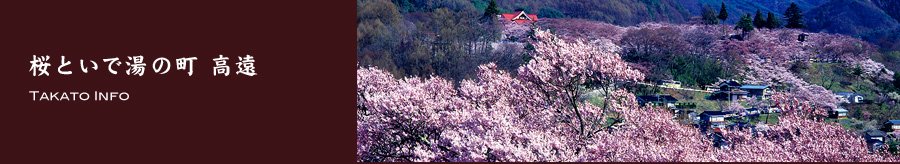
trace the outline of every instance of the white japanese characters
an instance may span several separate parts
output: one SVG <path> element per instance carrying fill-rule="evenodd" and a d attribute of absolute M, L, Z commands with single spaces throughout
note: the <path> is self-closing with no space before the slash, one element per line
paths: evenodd
<path fill-rule="evenodd" d="M 230 71 L 230 67 L 226 65 L 226 61 L 224 61 L 230 59 L 227 57 L 223 57 L 223 55 L 219 55 L 219 57 L 213 59 L 216 65 L 213 69 L 214 69 L 213 75 L 224 74 L 224 76 L 228 76 Z"/>
<path fill-rule="evenodd" d="M 121 62 L 117 61 L 120 59 L 117 57 L 115 58 L 113 58 L 103 59 L 104 62 L 109 62 L 108 69 L 112 74 L 117 74 L 118 72 L 114 70 L 113 69 L 112 65 L 115 63 L 117 66 L 121 64 Z"/>
<path fill-rule="evenodd" d="M 80 60 L 81 66 L 82 71 L 85 73 L 89 72 L 87 71 L 89 67 L 85 67 L 84 62 L 84 60 Z M 93 70 L 97 70 L 98 66 L 96 62 L 92 61 L 89 61 L 95 65 L 92 68 Z"/>
<path fill-rule="evenodd" d="M 143 56 L 129 56 L 128 58 L 133 62 L 135 63 L 126 62 L 127 65 L 131 66 L 128 70 L 128 72 L 126 72 L 130 75 L 136 75 L 143 76 L 146 64 L 144 63 L 143 62 Z"/>
<path fill-rule="evenodd" d="M 188 69 L 188 75 L 191 76 L 192 76 L 193 70 L 193 61 L 197 59 L 196 57 L 192 57 L 188 58 L 182 58 L 176 59 L 176 70 L 185 70 L 186 66 Z"/>
<path fill-rule="evenodd" d="M 46 70 L 50 65 L 49 63 L 45 63 L 49 60 L 50 56 L 43 56 L 39 57 L 35 55 L 33 55 L 33 59 L 31 62 L 32 65 L 30 70 L 29 71 L 33 72 L 33 76 L 37 76 L 44 75 L 49 76 L 49 74 Z"/>
<path fill-rule="evenodd" d="M 59 66 L 57 70 L 60 74 L 67 75 L 72 74 L 72 72 L 70 71 L 62 71 L 62 68 L 66 66 L 71 64 L 71 62 L 65 60 L 65 56 L 61 56 L 61 60 L 62 62 L 60 66 Z"/>
<path fill-rule="evenodd" d="M 170 61 L 167 58 L 161 57 L 154 60 L 153 65 L 154 72 L 158 73 L 159 74 L 166 74 L 169 70 L 171 66 L 171 65 Z M 159 71 L 163 68 L 163 64 L 165 64 L 165 71 L 161 72 Z"/>
<path fill-rule="evenodd" d="M 237 62 L 236 65 L 238 65 L 239 70 L 235 73 L 238 74 L 244 74 L 248 76 L 254 76 L 256 75 L 255 70 L 253 57 L 249 55 L 245 56 L 247 57 L 239 57 L 240 62 Z"/>
<path fill-rule="evenodd" d="M 42 56 L 33 55 L 29 72 L 32 72 L 33 76 L 51 76 L 47 69 L 48 67 L 52 66 L 49 61 L 51 57 L 46 55 Z M 127 56 L 127 60 L 124 62 L 128 69 L 124 70 L 126 75 L 130 75 L 143 76 L 147 65 L 144 61 L 144 56 Z M 248 54 L 242 57 L 238 56 L 238 62 L 234 63 L 238 69 L 234 74 L 240 74 L 248 76 L 253 76 L 257 75 L 254 64 L 255 62 L 254 57 Z M 211 59 L 216 63 L 213 69 L 213 76 L 221 75 L 228 76 L 232 70 L 228 64 L 229 57 L 220 54 L 218 58 Z M 154 60 L 151 64 L 154 72 L 158 74 L 165 74 L 169 72 L 171 68 L 171 62 L 168 58 L 160 57 Z M 196 57 L 184 57 L 176 59 L 176 70 L 186 70 L 189 77 L 193 75 L 193 62 L 199 59 Z M 114 75 L 119 73 L 113 66 L 121 66 L 123 62 L 117 57 L 102 59 L 102 61 L 107 63 L 107 70 Z M 62 75 L 71 75 L 72 71 L 64 67 L 72 64 L 72 62 L 66 60 L 65 56 L 60 56 L 60 64 L 57 68 L 57 72 Z M 87 74 L 89 69 L 98 70 L 98 63 L 90 59 L 86 66 L 84 58 L 79 60 L 81 71 Z"/>

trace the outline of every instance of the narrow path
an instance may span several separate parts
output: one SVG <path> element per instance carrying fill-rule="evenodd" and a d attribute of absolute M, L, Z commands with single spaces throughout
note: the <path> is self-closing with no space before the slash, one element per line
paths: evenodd
<path fill-rule="evenodd" d="M 689 88 L 680 88 L 670 87 L 663 85 L 658 85 L 641 82 L 635 82 L 638 84 L 649 86 L 655 86 L 663 88 L 672 89 L 682 90 L 689 91 L 700 92 L 709 93 L 713 93 L 712 91 L 702 90 L 693 89 Z"/>

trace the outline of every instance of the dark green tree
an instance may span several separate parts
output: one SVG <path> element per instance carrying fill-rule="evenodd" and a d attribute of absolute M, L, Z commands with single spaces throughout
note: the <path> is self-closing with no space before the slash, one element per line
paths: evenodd
<path fill-rule="evenodd" d="M 753 25 L 757 28 L 761 28 L 765 27 L 766 21 L 766 20 L 760 10 L 758 9 L 756 12 L 756 14 L 753 20 Z"/>
<path fill-rule="evenodd" d="M 724 22 L 727 20 L 728 16 L 728 14 L 724 2 L 722 2 L 721 8 L 718 16 L 716 17 L 719 18 L 721 21 L 722 19 L 723 29 L 723 35 L 725 32 L 725 25 L 728 23 Z"/>
<path fill-rule="evenodd" d="M 547 7 L 543 7 L 539 9 L 538 16 L 541 18 L 565 18 L 565 15 L 561 12 L 553 8 Z"/>
<path fill-rule="evenodd" d="M 767 21 L 766 19 L 765 27 L 771 29 L 776 28 L 780 28 L 782 24 L 782 23 L 772 12 L 768 12 Z"/>
<path fill-rule="evenodd" d="M 721 8 L 718 16 L 716 17 L 723 21 L 723 25 L 726 19 L 727 21 L 728 15 L 725 4 L 724 5 L 724 1 L 721 6 Z"/>
<path fill-rule="evenodd" d="M 697 86 L 714 84 L 723 72 L 723 63 L 711 58 L 696 56 L 680 56 L 673 58 L 670 71 L 675 80 L 679 81 L 685 84 L 693 85 Z"/>
<path fill-rule="evenodd" d="M 396 6 L 401 10 L 399 11 L 404 13 L 408 12 L 416 10 L 415 9 L 415 8 L 412 3 L 411 3 L 407 0 L 391 0 L 392 3 L 396 4 Z"/>
<path fill-rule="evenodd" d="M 488 5 L 484 12 L 484 16 L 494 16 L 500 14 L 500 12 L 497 8 L 497 4 L 496 4 L 495 0 L 491 0 Z"/>
<path fill-rule="evenodd" d="M 738 29 L 742 30 L 742 36 L 745 36 L 747 32 L 751 31 L 754 29 L 753 22 L 754 24 L 751 14 L 747 14 L 743 16 L 741 16 L 740 20 L 737 24 L 734 29 L 736 30 Z"/>
<path fill-rule="evenodd" d="M 896 88 L 900 88 L 900 73 L 895 73 L 893 77 L 894 79 L 893 84 Z"/>
<path fill-rule="evenodd" d="M 526 13 L 533 13 L 531 7 L 526 6 L 522 5 L 517 5 L 514 7 L 515 11 L 519 11 L 520 10 L 525 12 Z"/>
<path fill-rule="evenodd" d="M 713 25 L 718 24 L 718 19 L 716 14 L 714 10 L 715 9 L 710 6 L 704 5 L 702 11 L 702 19 L 703 23 L 709 25 Z"/>
<path fill-rule="evenodd" d="M 802 10 L 794 3 L 793 2 L 787 10 L 786 10 L 784 15 L 786 20 L 787 20 L 787 24 L 784 26 L 787 28 L 805 28 L 808 26 L 804 24 L 802 18 L 803 20 Z"/>

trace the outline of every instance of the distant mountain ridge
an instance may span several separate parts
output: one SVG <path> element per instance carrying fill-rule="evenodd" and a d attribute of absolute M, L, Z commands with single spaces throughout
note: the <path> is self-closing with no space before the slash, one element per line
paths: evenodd
<path fill-rule="evenodd" d="M 601 21 L 613 24 L 628 26 L 650 21 L 655 22 L 682 23 L 686 22 L 692 15 L 676 1 L 666 0 L 557 0 L 547 1 L 525 0 L 496 0 L 499 7 L 504 10 L 511 11 L 520 8 L 526 9 L 526 12 L 536 13 L 542 8 L 546 8 L 560 11 L 569 18 L 577 18 Z"/>
<path fill-rule="evenodd" d="M 900 0 L 792 0 L 788 1 L 774 0 L 724 0 L 729 17 L 726 23 L 733 24 L 738 21 L 740 16 L 747 13 L 754 14 L 757 9 L 764 13 L 772 12 L 784 22 L 783 14 L 785 10 L 792 2 L 797 4 L 803 12 L 804 18 L 804 24 L 808 25 L 807 31 L 816 32 L 837 33 L 854 36 L 891 50 L 900 50 Z M 692 16 L 699 16 L 703 5 L 709 5 L 718 11 L 723 0 L 674 0 L 690 12 Z"/>
<path fill-rule="evenodd" d="M 733 24 L 738 21 L 741 15 L 750 13 L 754 15 L 757 9 L 764 13 L 771 12 L 775 13 L 777 17 L 782 17 L 785 10 L 789 7 L 792 2 L 797 4 L 803 11 L 806 11 L 821 4 L 826 2 L 828 0 L 794 0 L 790 1 L 778 0 L 724 0 L 729 16 L 726 22 L 730 24 Z M 694 16 L 700 16 L 703 4 L 713 7 L 718 12 L 723 1 L 719 0 L 674 0 L 679 3 L 685 8 Z"/>
<path fill-rule="evenodd" d="M 900 20 L 900 0 L 874 0 L 872 2 L 887 14 L 896 20 Z"/>
<path fill-rule="evenodd" d="M 805 19 L 810 31 L 818 32 L 819 31 L 833 33 L 839 33 L 857 36 L 862 34 L 880 30 L 885 30 L 894 29 L 900 27 L 900 23 L 885 12 L 870 0 L 832 0 L 810 10 L 805 12 Z"/>
<path fill-rule="evenodd" d="M 536 14 L 541 18 L 575 18 L 600 21 L 621 26 L 632 26 L 644 22 L 664 22 L 678 24 L 687 22 L 691 17 L 700 16 L 702 6 L 707 5 L 713 7 L 717 13 L 723 1 L 730 16 L 724 23 L 734 25 L 743 14 L 755 14 L 758 9 L 763 13 L 772 12 L 785 24 L 784 11 L 794 2 L 804 13 L 804 24 L 808 25 L 808 30 L 812 32 L 821 32 L 847 34 L 870 42 L 892 50 L 900 50 L 900 0 L 496 0 L 497 7 L 502 12 L 511 12 L 517 9 L 523 9 L 530 14 Z M 447 8 L 453 10 L 464 10 L 481 13 L 486 8 L 491 0 L 390 0 L 397 5 L 401 13 L 430 12 L 437 8 Z"/>

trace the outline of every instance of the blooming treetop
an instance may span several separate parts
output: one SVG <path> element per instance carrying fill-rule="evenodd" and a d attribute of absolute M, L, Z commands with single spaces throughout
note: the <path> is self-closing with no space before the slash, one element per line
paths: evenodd
<path fill-rule="evenodd" d="M 754 53 L 749 53 L 750 66 L 744 73 L 749 80 L 764 83 L 781 83 L 792 86 L 792 90 L 775 94 L 772 102 L 784 111 L 777 124 L 759 125 L 757 129 L 725 133 L 725 140 L 731 144 L 723 148 L 713 147 L 710 139 L 695 128 L 676 122 L 669 110 L 655 107 L 639 107 L 633 94 L 617 87 L 616 81 L 638 81 L 644 78 L 642 73 L 632 68 L 616 54 L 604 48 L 578 40 L 565 41 L 546 31 L 536 30 L 534 59 L 518 69 L 516 79 L 492 63 L 480 66 L 477 78 L 463 81 L 457 86 L 440 77 L 419 78 L 409 77 L 399 79 L 377 68 L 358 68 L 357 75 L 357 161 L 633 161 L 889 161 L 898 161 L 898 157 L 881 153 L 867 154 L 863 140 L 841 126 L 821 121 L 825 108 L 833 104 L 833 98 L 824 99 L 816 95 L 832 95 L 820 86 L 804 82 L 776 63 L 764 62 Z M 576 98 L 589 89 L 586 83 L 597 83 L 603 99 L 597 104 L 582 101 Z"/>

